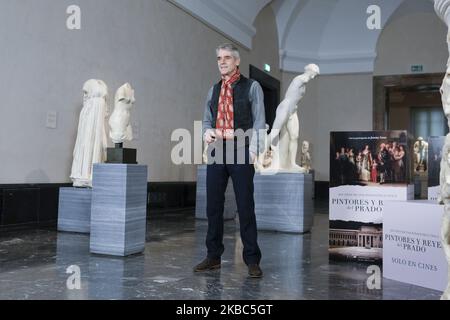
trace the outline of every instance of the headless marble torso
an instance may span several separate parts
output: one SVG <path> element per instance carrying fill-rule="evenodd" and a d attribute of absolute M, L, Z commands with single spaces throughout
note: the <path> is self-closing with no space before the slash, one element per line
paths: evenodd
<path fill-rule="evenodd" d="M 115 97 L 115 106 L 114 111 L 110 117 L 109 124 L 111 129 L 110 136 L 113 142 L 117 144 L 126 141 L 130 141 L 133 139 L 132 128 L 130 122 L 130 111 L 135 101 L 134 95 L 134 91 L 130 84 L 126 83 L 117 90 Z"/>

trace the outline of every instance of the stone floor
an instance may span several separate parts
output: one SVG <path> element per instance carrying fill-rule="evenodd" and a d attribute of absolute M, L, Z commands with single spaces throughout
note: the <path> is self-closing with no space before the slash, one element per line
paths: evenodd
<path fill-rule="evenodd" d="M 69 233 L 58 233 L 52 230 L 35 230 L 4 232 L 0 235 L 0 299 L 178 299 L 182 300 L 203 299 L 288 299 L 433 299 L 439 299 L 440 292 L 389 280 L 383 278 L 381 290 L 367 288 L 366 282 L 369 276 L 366 272 L 368 265 L 355 263 L 332 262 L 327 259 L 328 219 L 326 204 L 317 204 L 313 232 L 303 235 L 263 232 L 259 232 L 259 241 L 263 256 L 261 265 L 264 272 L 263 279 L 251 279 L 247 277 L 247 267 L 242 263 L 241 252 L 242 248 L 236 223 L 232 221 L 226 223 L 224 244 L 226 248 L 223 258 L 222 269 L 202 274 L 192 274 L 192 267 L 204 257 L 205 252 L 204 241 L 207 225 L 205 221 L 195 220 L 193 211 L 169 214 L 149 220 L 147 228 L 147 241 L 145 253 L 125 258 L 115 258 L 89 254 L 89 236 Z M 81 278 L 81 289 L 68 289 L 66 282 L 71 275 L 65 272 L 72 264 L 79 267 Z"/>

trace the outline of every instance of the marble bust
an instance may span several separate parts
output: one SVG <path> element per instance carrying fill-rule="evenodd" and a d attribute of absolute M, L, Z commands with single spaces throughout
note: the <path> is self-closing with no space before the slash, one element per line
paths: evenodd
<path fill-rule="evenodd" d="M 314 64 L 310 64 L 305 67 L 305 72 L 293 79 L 286 92 L 285 97 L 276 110 L 276 117 L 272 127 L 271 132 L 268 138 L 268 145 L 271 146 L 262 152 L 258 157 L 255 167 L 258 171 L 277 171 L 306 173 L 308 170 L 300 166 L 296 162 L 298 145 L 299 131 L 299 121 L 297 113 L 299 101 L 304 97 L 306 90 L 306 84 L 320 74 L 320 70 L 318 66 Z"/>
<path fill-rule="evenodd" d="M 119 144 L 125 141 L 131 141 L 133 138 L 132 128 L 130 122 L 130 112 L 135 102 L 134 91 L 130 84 L 126 83 L 119 88 L 116 92 L 114 101 L 115 105 L 114 110 L 109 120 L 110 130 L 110 137 L 115 144 Z"/>
<path fill-rule="evenodd" d="M 442 243 L 449 267 L 448 285 L 441 298 L 443 300 L 450 300 L 450 134 L 446 136 L 442 154 L 440 177 L 440 189 L 439 202 L 444 204 L 444 215 L 441 228 L 441 239 Z M 444 112 L 448 120 L 449 129 L 450 127 L 450 56 L 450 27 L 446 39 L 449 53 L 449 59 L 447 62 L 447 70 L 441 87 L 442 101 Z M 434 0 L 434 7 L 437 14 L 448 27 L 450 26 L 450 0 Z"/>
<path fill-rule="evenodd" d="M 106 119 L 108 115 L 108 107 L 107 103 L 108 89 L 105 83 L 101 80 L 92 79 L 85 82 L 83 89 L 83 106 L 80 114 L 76 141 L 73 153 L 73 160 L 70 178 L 72 179 L 74 187 L 92 187 L 92 171 L 94 163 L 103 163 L 106 159 L 107 138 L 106 131 Z"/>
<path fill-rule="evenodd" d="M 308 141 L 303 141 L 302 145 L 302 149 L 301 156 L 300 166 L 306 170 L 308 174 L 311 169 L 311 158 L 309 150 L 309 147 L 310 145 Z"/>

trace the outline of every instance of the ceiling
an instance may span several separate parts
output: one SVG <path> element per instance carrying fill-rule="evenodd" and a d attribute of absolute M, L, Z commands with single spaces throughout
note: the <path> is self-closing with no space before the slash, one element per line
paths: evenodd
<path fill-rule="evenodd" d="M 256 33 L 253 23 L 259 13 L 265 6 L 270 5 L 275 15 L 278 32 L 280 55 L 280 66 L 283 71 L 301 72 L 306 64 L 313 63 L 319 64 L 323 74 L 355 73 L 373 72 L 375 59 L 377 55 L 377 43 L 385 25 L 400 17 L 414 12 L 433 11 L 432 1 L 428 0 L 245 0 L 169 0 L 175 4 L 218 31 L 251 50 L 252 40 Z M 370 5 L 378 5 L 381 10 L 381 30 L 369 30 L 366 23 L 370 15 L 366 11 Z"/>

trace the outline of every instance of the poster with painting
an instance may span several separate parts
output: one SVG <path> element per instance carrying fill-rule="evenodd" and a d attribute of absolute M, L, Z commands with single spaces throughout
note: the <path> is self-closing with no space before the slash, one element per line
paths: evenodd
<path fill-rule="evenodd" d="M 331 259 L 365 261 L 373 263 L 381 263 L 383 242 L 382 234 L 383 216 L 383 209 L 386 201 L 404 201 L 414 198 L 414 189 L 411 183 L 412 171 L 412 148 L 411 139 L 406 131 L 364 131 L 362 132 L 331 132 L 330 141 L 330 209 L 329 254 Z"/>

